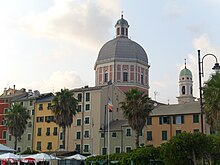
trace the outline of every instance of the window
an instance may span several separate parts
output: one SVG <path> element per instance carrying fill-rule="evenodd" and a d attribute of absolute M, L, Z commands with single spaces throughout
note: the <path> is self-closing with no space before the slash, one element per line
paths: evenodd
<path fill-rule="evenodd" d="M 77 119 L 76 125 L 79 126 L 81 126 L 81 119 Z"/>
<path fill-rule="evenodd" d="M 43 104 L 39 104 L 39 108 L 37 109 L 42 110 L 43 110 Z"/>
<path fill-rule="evenodd" d="M 84 138 L 89 138 L 89 131 L 87 129 L 84 133 Z"/>
<path fill-rule="evenodd" d="M 31 134 L 29 134 L 31 133 L 27 134 L 27 140 L 30 141 L 31 139 Z"/>
<path fill-rule="evenodd" d="M 5 98 L 4 103 L 8 103 L 9 101 L 10 100 L 6 99 Z"/>
<path fill-rule="evenodd" d="M 57 135 L 57 127 L 54 127 L 53 135 Z"/>
<path fill-rule="evenodd" d="M 193 123 L 199 123 L 199 115 L 198 114 L 194 114 L 193 117 Z"/>
<path fill-rule="evenodd" d="M 90 110 L 90 104 L 86 104 L 85 110 L 88 111 Z"/>
<path fill-rule="evenodd" d="M 131 152 L 132 148 L 133 147 L 127 146 L 125 148 L 126 153 L 127 153 Z"/>
<path fill-rule="evenodd" d="M 142 73 L 141 76 L 141 84 L 144 84 L 144 77 Z"/>
<path fill-rule="evenodd" d="M 32 111 L 32 115 L 34 115 L 35 110 L 33 108 Z"/>
<path fill-rule="evenodd" d="M 5 125 L 6 125 L 6 121 L 7 122 L 3 117 L 2 119 L 2 123 L 0 124 Z"/>
<path fill-rule="evenodd" d="M 47 109 L 50 110 L 51 110 L 51 106 L 52 107 L 51 103 L 48 103 Z"/>
<path fill-rule="evenodd" d="M 85 124 L 89 124 L 90 122 L 90 118 L 89 117 L 85 117 Z"/>
<path fill-rule="evenodd" d="M 89 145 L 85 144 L 87 145 L 84 145 L 84 152 L 89 152 Z"/>
<path fill-rule="evenodd" d="M 152 141 L 152 131 L 147 131 L 147 139 L 148 141 Z"/>
<path fill-rule="evenodd" d="M 116 137 L 116 132 L 113 132 L 112 135 L 112 137 Z"/>
<path fill-rule="evenodd" d="M 126 130 L 126 136 L 131 136 L 131 130 L 132 129 L 128 128 Z"/>
<path fill-rule="evenodd" d="M 123 73 L 123 81 L 126 82 L 128 81 L 128 73 L 129 72 L 125 71 Z"/>
<path fill-rule="evenodd" d="M 121 34 L 120 33 L 120 28 L 117 28 L 117 35 Z"/>
<path fill-rule="evenodd" d="M 37 141 L 37 148 L 35 149 L 40 150 L 41 150 L 41 142 L 39 141 Z"/>
<path fill-rule="evenodd" d="M 160 124 L 170 124 L 170 116 L 160 116 L 159 121 Z"/>
<path fill-rule="evenodd" d="M 21 147 L 17 147 L 17 151 L 18 153 L 21 152 Z"/>
<path fill-rule="evenodd" d="M 33 100 L 31 100 L 30 99 L 29 106 L 33 106 Z"/>
<path fill-rule="evenodd" d="M 46 136 L 49 136 L 50 134 L 50 128 L 48 127 L 46 132 Z"/>
<path fill-rule="evenodd" d="M 167 140 L 167 131 L 162 131 L 162 140 Z"/>
<path fill-rule="evenodd" d="M 124 35 L 124 28 L 122 26 L 121 31 L 121 35 Z"/>
<path fill-rule="evenodd" d="M 9 141 L 13 140 L 12 139 L 12 135 L 10 133 L 9 137 Z"/>
<path fill-rule="evenodd" d="M 107 153 L 107 148 L 103 147 L 105 148 L 102 148 L 102 155 L 106 155 Z"/>
<path fill-rule="evenodd" d="M 101 132 L 101 138 L 104 138 L 104 132 Z"/>
<path fill-rule="evenodd" d="M 5 108 L 4 110 L 4 114 L 8 114 L 8 108 Z"/>
<path fill-rule="evenodd" d="M 81 132 L 76 132 L 76 139 L 81 139 Z"/>
<path fill-rule="evenodd" d="M 37 117 L 36 121 L 39 122 L 44 122 L 44 117 Z"/>
<path fill-rule="evenodd" d="M 82 100 L 82 93 L 78 93 L 77 99 L 78 97 L 78 102 L 81 102 Z"/>
<path fill-rule="evenodd" d="M 152 117 L 147 117 L 147 125 L 152 125 Z"/>
<path fill-rule="evenodd" d="M 176 130 L 176 135 L 180 134 L 181 132 L 181 130 Z"/>
<path fill-rule="evenodd" d="M 193 89 L 191 85 L 190 89 L 190 93 L 192 96 L 193 92 Z"/>
<path fill-rule="evenodd" d="M 120 153 L 121 148 L 119 147 L 115 147 L 115 153 Z"/>
<path fill-rule="evenodd" d="M 90 101 L 90 93 L 86 93 L 86 102 Z"/>
<path fill-rule="evenodd" d="M 195 133 L 199 132 L 199 129 L 194 129 L 193 132 Z"/>
<path fill-rule="evenodd" d="M 143 136 L 143 131 L 142 129 L 139 133 L 139 136 Z"/>
<path fill-rule="evenodd" d="M 176 116 L 173 116 L 173 124 L 183 124 L 184 122 L 184 115 L 180 115 Z"/>
<path fill-rule="evenodd" d="M 64 133 L 60 132 L 60 140 L 64 139 L 63 138 L 63 134 Z"/>
<path fill-rule="evenodd" d="M 104 73 L 104 82 L 108 82 L 108 73 L 106 73 L 108 72 Z"/>
<path fill-rule="evenodd" d="M 77 112 L 81 112 L 82 107 L 81 109 L 81 107 L 83 106 L 79 105 L 78 106 Z"/>
<path fill-rule="evenodd" d="M 45 121 L 49 123 L 54 121 L 54 116 L 45 116 Z"/>
<path fill-rule="evenodd" d="M 75 149 L 76 151 L 80 152 L 80 144 L 76 144 Z"/>
<path fill-rule="evenodd" d="M 185 95 L 185 86 L 182 86 L 182 94 Z"/>
<path fill-rule="evenodd" d="M 6 139 L 6 131 L 2 131 L 2 139 Z"/>
<path fill-rule="evenodd" d="M 42 130 L 43 129 L 39 128 L 38 129 L 37 135 L 40 136 L 41 136 L 41 132 Z"/>
<path fill-rule="evenodd" d="M 52 148 L 52 142 L 48 142 L 47 147 L 48 150 L 51 150 Z"/>

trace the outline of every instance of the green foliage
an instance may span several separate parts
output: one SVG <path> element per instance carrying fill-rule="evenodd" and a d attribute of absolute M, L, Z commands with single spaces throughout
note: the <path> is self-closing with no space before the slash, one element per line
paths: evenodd
<path fill-rule="evenodd" d="M 28 119 L 30 119 L 30 116 L 27 109 L 20 104 L 18 103 L 13 103 L 11 107 L 7 116 L 6 117 L 6 125 L 8 129 L 10 134 L 15 137 L 14 146 L 15 151 L 17 148 L 17 141 L 19 137 L 20 139 L 26 129 L 26 126 L 28 122 Z"/>
<path fill-rule="evenodd" d="M 217 153 L 219 149 L 219 142 L 213 137 L 200 133 L 188 133 L 184 132 L 174 137 L 172 137 L 170 141 L 161 145 L 161 155 L 163 160 L 166 165 L 171 165 L 169 164 L 176 165 L 182 165 L 189 164 L 187 165 L 196 164 L 200 162 L 204 159 L 204 161 L 211 162 L 214 158 L 214 154 L 218 154 Z"/>
<path fill-rule="evenodd" d="M 140 147 L 139 146 L 139 136 L 146 122 L 146 119 L 151 111 L 152 111 L 153 107 L 152 103 L 150 102 L 150 98 L 142 91 L 139 90 L 135 88 L 133 88 L 126 92 L 125 93 L 125 101 L 121 102 L 121 106 L 125 118 L 128 119 L 128 122 L 132 129 L 135 130 L 136 134 L 136 148 Z"/>
<path fill-rule="evenodd" d="M 28 150 L 26 150 L 20 154 L 25 155 L 36 154 L 40 152 L 34 150 L 32 150 L 34 151 Z"/>
<path fill-rule="evenodd" d="M 159 157 L 159 148 L 156 148 L 152 146 L 144 146 L 146 147 L 141 147 L 131 151 L 130 153 L 121 153 L 113 154 L 109 155 L 109 159 L 112 161 L 117 161 L 119 162 L 115 164 L 118 165 L 126 165 L 131 163 L 132 160 L 135 165 L 144 165 L 142 164 L 148 165 L 150 164 L 150 160 L 157 160 Z M 107 161 L 108 157 L 107 155 L 98 155 L 100 156 L 91 157 L 85 160 L 87 164 L 92 161 L 97 164 L 103 160 Z"/>
<path fill-rule="evenodd" d="M 206 82 L 204 87 L 203 88 L 204 105 L 205 115 L 206 113 L 207 122 L 211 125 L 213 129 L 220 131 L 220 73 L 215 73 L 217 74 L 212 75 L 210 79 Z"/>
<path fill-rule="evenodd" d="M 61 91 L 60 92 L 56 92 L 56 94 L 52 101 L 52 112 L 54 113 L 55 117 L 55 121 L 63 130 L 63 141 L 62 148 L 66 149 L 65 148 L 65 137 L 66 127 L 70 127 L 73 122 L 73 117 L 77 112 L 77 107 L 78 103 L 76 99 L 74 98 L 73 93 L 73 92 L 67 89 L 61 89 Z"/>

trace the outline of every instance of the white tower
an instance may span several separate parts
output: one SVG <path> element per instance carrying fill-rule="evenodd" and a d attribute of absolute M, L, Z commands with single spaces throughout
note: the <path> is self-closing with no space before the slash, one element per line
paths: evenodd
<path fill-rule="evenodd" d="M 179 78 L 179 97 L 177 97 L 178 101 L 179 104 L 183 104 L 188 102 L 192 102 L 195 101 L 195 97 L 193 97 L 193 88 L 192 73 L 188 68 L 187 70 L 186 64 L 186 60 L 185 62 L 185 68 L 180 71 Z"/>

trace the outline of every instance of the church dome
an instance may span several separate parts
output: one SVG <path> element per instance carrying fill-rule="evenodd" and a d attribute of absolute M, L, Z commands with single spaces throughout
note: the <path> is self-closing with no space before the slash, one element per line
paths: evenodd
<path fill-rule="evenodd" d="M 96 63 L 97 64 L 114 61 L 116 60 L 119 61 L 137 61 L 144 64 L 148 64 L 148 60 L 147 55 L 144 49 L 137 43 L 133 41 L 126 37 L 118 37 L 114 39 L 109 41 L 105 44 L 104 44 L 99 53 Z"/>
<path fill-rule="evenodd" d="M 185 76 L 192 77 L 192 72 L 188 69 L 185 67 L 186 68 L 182 69 L 179 75 L 179 77 Z"/>

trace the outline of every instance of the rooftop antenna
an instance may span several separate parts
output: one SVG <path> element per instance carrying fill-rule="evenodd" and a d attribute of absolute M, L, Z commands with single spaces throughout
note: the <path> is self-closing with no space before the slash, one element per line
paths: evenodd
<path fill-rule="evenodd" d="M 157 91 L 154 91 L 154 98 L 156 102 L 156 98 L 158 94 L 158 92 Z"/>

